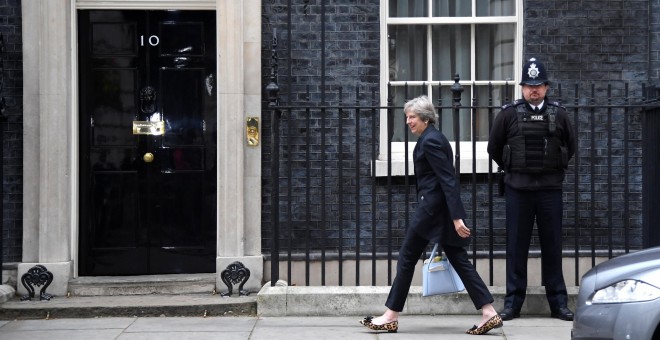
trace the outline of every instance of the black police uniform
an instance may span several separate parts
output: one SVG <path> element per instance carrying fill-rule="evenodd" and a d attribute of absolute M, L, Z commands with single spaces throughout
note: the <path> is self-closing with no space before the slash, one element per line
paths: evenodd
<path fill-rule="evenodd" d="M 565 109 L 556 102 L 552 102 L 546 97 L 539 112 L 535 112 L 529 104 L 521 99 L 503 107 L 496 117 L 490 132 L 488 151 L 499 166 L 505 170 L 506 214 L 507 242 L 506 295 L 503 308 L 514 315 L 506 315 L 506 319 L 518 317 L 525 298 L 527 285 L 527 261 L 533 226 L 536 220 L 542 255 L 542 275 L 549 305 L 553 315 L 567 320 L 572 318 L 572 313 L 567 308 L 567 293 L 562 270 L 562 187 L 565 174 L 564 171 L 575 151 L 575 141 L 574 130 Z M 545 81 L 545 69 L 541 68 L 541 81 Z M 530 78 L 523 73 L 523 83 Z"/>

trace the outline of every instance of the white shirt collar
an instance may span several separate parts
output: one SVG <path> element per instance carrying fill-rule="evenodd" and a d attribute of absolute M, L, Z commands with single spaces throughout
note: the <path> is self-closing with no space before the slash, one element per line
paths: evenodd
<path fill-rule="evenodd" d="M 544 105 L 544 101 L 543 101 L 537 106 L 529 105 L 532 106 L 533 109 L 537 107 L 538 107 L 539 111 L 540 110 L 542 109 Z"/>

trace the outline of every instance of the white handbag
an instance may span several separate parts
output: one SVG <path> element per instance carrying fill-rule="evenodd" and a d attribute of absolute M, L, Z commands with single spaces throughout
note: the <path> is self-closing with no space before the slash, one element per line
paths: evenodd
<path fill-rule="evenodd" d="M 465 288 L 459 276 L 446 257 L 442 257 L 439 261 L 436 258 L 437 251 L 439 246 L 436 242 L 428 260 L 424 261 L 423 270 L 423 280 L 422 284 L 423 290 L 423 296 L 428 296 L 435 295 L 456 293 L 464 290 Z"/>

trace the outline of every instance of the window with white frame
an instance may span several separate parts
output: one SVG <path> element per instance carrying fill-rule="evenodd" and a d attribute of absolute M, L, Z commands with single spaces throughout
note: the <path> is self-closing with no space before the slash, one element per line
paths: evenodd
<path fill-rule="evenodd" d="M 439 107 L 451 107 L 453 95 L 450 88 L 458 74 L 462 87 L 461 102 L 462 106 L 471 106 L 473 98 L 477 107 L 500 106 L 513 99 L 521 64 L 522 40 L 522 0 L 381 0 L 381 103 L 387 106 L 388 94 L 392 97 L 394 106 L 402 107 L 405 101 L 423 94 L 429 96 L 438 109 L 442 131 L 452 143 L 456 142 L 452 110 Z M 375 175 L 387 175 L 388 156 L 391 150 L 392 175 L 403 175 L 406 146 L 410 159 L 417 137 L 411 134 L 406 126 L 404 113 L 400 109 L 381 112 L 380 154 Z M 468 110 L 461 110 L 458 118 L 461 166 L 461 172 L 471 172 L 473 162 L 477 163 L 477 172 L 488 172 L 488 156 L 486 149 L 488 134 L 488 109 L 482 107 L 473 114 Z M 412 174 L 412 164 L 407 171 Z"/>

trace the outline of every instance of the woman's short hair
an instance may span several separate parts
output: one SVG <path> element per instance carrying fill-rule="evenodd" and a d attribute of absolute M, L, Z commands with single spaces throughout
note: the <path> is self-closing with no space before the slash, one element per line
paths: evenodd
<path fill-rule="evenodd" d="M 404 113 L 412 112 L 416 114 L 422 121 L 426 121 L 430 124 L 436 125 L 438 121 L 438 116 L 436 112 L 432 102 L 426 95 L 423 95 L 407 101 L 404 105 Z"/>

